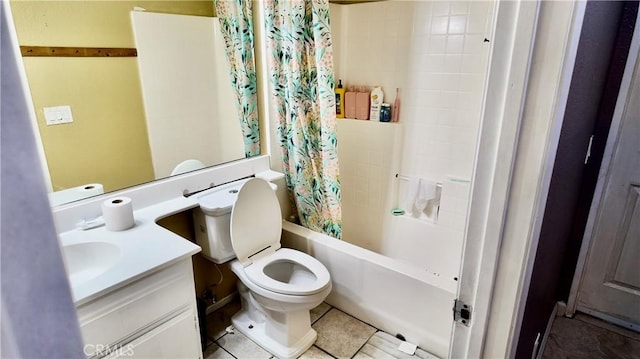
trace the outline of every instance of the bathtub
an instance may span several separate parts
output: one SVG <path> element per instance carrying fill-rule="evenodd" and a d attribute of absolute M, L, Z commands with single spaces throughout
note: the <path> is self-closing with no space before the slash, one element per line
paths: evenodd
<path fill-rule="evenodd" d="M 285 221 L 283 225 L 282 245 L 308 253 L 324 264 L 331 274 L 333 289 L 326 302 L 339 309 L 392 335 L 401 334 L 409 341 L 434 354 L 444 358 L 448 355 L 453 322 L 452 308 L 456 294 L 456 282 L 450 279 L 435 275 L 421 269 L 320 233 L 314 232 L 301 226 Z"/>

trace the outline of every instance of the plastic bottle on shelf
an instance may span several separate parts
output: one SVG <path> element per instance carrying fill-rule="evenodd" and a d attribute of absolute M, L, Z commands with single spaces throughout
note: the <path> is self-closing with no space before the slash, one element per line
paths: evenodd
<path fill-rule="evenodd" d="M 356 94 L 356 118 L 362 120 L 369 120 L 370 98 L 370 94 L 368 90 L 365 86 L 362 86 Z"/>
<path fill-rule="evenodd" d="M 345 90 L 343 87 L 341 80 L 339 80 L 339 84 L 338 85 L 336 89 L 335 87 L 335 98 L 336 114 L 336 118 L 345 118 Z"/>
<path fill-rule="evenodd" d="M 356 117 L 356 93 L 352 85 L 346 89 L 344 104 L 345 108 L 345 118 L 351 119 L 355 119 Z"/>
<path fill-rule="evenodd" d="M 383 103 L 381 106 L 380 113 L 380 122 L 390 122 L 391 120 L 391 105 L 387 103 Z"/>
<path fill-rule="evenodd" d="M 396 88 L 396 95 L 394 103 L 392 110 L 392 122 L 397 123 L 399 120 L 400 100 L 399 92 L 399 88 Z"/>
<path fill-rule="evenodd" d="M 371 92 L 370 112 L 369 119 L 372 121 L 380 121 L 380 112 L 384 97 L 383 91 L 382 91 L 381 87 L 376 85 L 373 88 Z"/>

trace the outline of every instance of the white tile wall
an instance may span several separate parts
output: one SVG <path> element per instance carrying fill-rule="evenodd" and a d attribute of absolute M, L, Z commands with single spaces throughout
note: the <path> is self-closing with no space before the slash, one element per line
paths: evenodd
<path fill-rule="evenodd" d="M 403 149 L 402 173 L 441 178 L 449 177 L 470 178 L 473 166 L 476 134 L 479 124 L 489 46 L 483 39 L 491 37 L 492 2 L 466 1 L 387 1 L 354 5 L 331 5 L 332 19 L 335 32 L 339 32 L 334 38 L 334 62 L 338 63 L 335 76 L 347 84 L 381 84 L 385 94 L 385 102 L 393 103 L 396 88 L 401 88 L 401 120 L 406 126 L 407 137 Z"/>
<path fill-rule="evenodd" d="M 398 170 L 399 149 L 401 130 L 401 124 L 385 123 L 345 119 L 338 120 L 337 127 L 339 142 L 339 150 L 342 203 L 343 225 L 343 238 L 349 242 L 374 251 L 380 252 L 384 234 L 384 222 L 387 218 L 390 196 L 389 188 L 393 185 L 393 181 Z"/>
<path fill-rule="evenodd" d="M 429 233 L 454 242 L 452 247 L 461 248 L 468 197 L 460 195 L 468 192 L 453 182 L 447 182 L 448 178 L 471 179 L 478 130 L 480 121 L 489 47 L 484 38 L 491 40 L 493 3 L 488 1 L 385 1 L 353 5 L 331 5 L 333 29 L 340 32 L 334 39 L 334 62 L 338 63 L 335 75 L 347 85 L 381 85 L 385 94 L 385 102 L 393 103 L 396 88 L 400 88 L 401 98 L 400 120 L 403 125 L 404 139 L 400 145 L 399 171 L 402 175 L 427 177 L 447 184 L 443 192 L 441 215 L 437 225 L 430 224 L 411 226 L 409 232 L 402 230 L 396 219 L 384 229 L 396 244 L 400 237 L 422 238 Z M 363 184 L 355 193 L 350 193 L 353 186 L 348 179 L 343 187 L 343 216 L 346 239 L 352 232 L 348 227 L 370 225 L 370 232 L 378 232 L 378 228 L 362 217 L 361 204 L 353 204 L 353 199 L 363 199 L 365 191 L 371 197 L 372 189 Z M 396 255 L 406 252 L 411 261 L 424 265 L 424 253 L 433 252 L 428 245 L 412 243 L 408 248 L 392 251 Z M 354 157 L 343 153 L 355 145 L 347 144 L 339 133 L 340 161 L 347 161 L 348 165 L 341 164 L 341 172 L 346 167 L 358 168 L 353 163 Z M 371 245 L 370 249 L 391 251 L 381 242 Z M 378 211 L 386 219 L 389 208 L 369 209 L 367 213 Z M 459 266 L 454 263 L 442 271 L 453 274 Z M 398 192 L 392 180 L 386 192 Z M 392 197 L 389 206 L 398 200 Z M 372 241 L 371 233 L 366 241 Z M 434 246 L 442 245 L 435 241 Z"/>

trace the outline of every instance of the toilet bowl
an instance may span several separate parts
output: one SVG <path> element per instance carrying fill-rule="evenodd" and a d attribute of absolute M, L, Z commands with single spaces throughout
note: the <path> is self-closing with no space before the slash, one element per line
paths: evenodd
<path fill-rule="evenodd" d="M 237 196 L 230 215 L 218 210 L 217 214 L 230 216 L 229 239 L 236 259 L 231 262 L 231 269 L 239 279 L 238 288 L 242 301 L 242 309 L 231 318 L 235 328 L 278 358 L 295 358 L 305 352 L 315 341 L 317 334 L 311 327 L 309 311 L 321 303 L 330 292 L 332 287 L 329 272 L 318 260 L 302 252 L 286 248 L 281 248 L 280 241 L 282 226 L 281 212 L 277 198 L 269 183 L 261 179 L 249 179 L 237 190 L 227 190 Z M 195 222 L 201 231 L 210 233 L 215 232 L 202 227 L 202 223 Z M 224 248 L 219 245 L 208 245 L 207 248 Z M 209 258 L 217 258 L 217 255 L 204 253 Z"/>
<path fill-rule="evenodd" d="M 236 329 L 279 358 L 295 358 L 302 354 L 315 342 L 317 334 L 311 327 L 309 311 L 320 304 L 330 292 L 332 287 L 327 270 L 311 272 L 300 263 L 308 264 L 308 259 L 297 262 L 292 262 L 288 259 L 284 262 L 273 261 L 267 256 L 263 260 L 273 266 L 288 266 L 281 272 L 293 274 L 285 276 L 291 280 L 290 284 L 292 288 L 282 291 L 296 293 L 291 294 L 264 288 L 264 283 L 258 278 L 265 276 L 278 283 L 277 287 L 284 288 L 288 287 L 286 282 L 280 282 L 264 272 L 257 276 L 253 275 L 258 271 L 248 271 L 255 263 L 246 267 L 238 260 L 231 262 L 231 269 L 238 277 L 240 281 L 238 285 L 242 301 L 242 310 L 232 317 L 232 323 Z M 301 252 L 281 248 L 276 252 L 298 252 L 292 258 Z M 285 253 L 279 257 L 287 258 L 289 253 Z"/>

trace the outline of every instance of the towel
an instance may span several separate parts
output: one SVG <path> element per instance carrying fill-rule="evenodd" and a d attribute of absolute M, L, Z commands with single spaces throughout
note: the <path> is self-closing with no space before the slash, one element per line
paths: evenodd
<path fill-rule="evenodd" d="M 413 214 L 415 201 L 418 193 L 419 187 L 420 178 L 416 177 L 408 177 L 408 182 L 405 188 L 404 194 L 401 201 L 400 206 L 407 214 Z"/>
<path fill-rule="evenodd" d="M 432 181 L 422 178 L 419 179 L 419 180 L 417 193 L 414 204 L 415 211 L 419 214 L 423 212 L 426 209 L 428 201 L 436 197 L 436 182 Z"/>
<path fill-rule="evenodd" d="M 400 206 L 406 213 L 414 216 L 419 217 L 427 207 L 428 201 L 436 197 L 436 182 L 423 178 L 410 176 L 403 195 Z"/>

